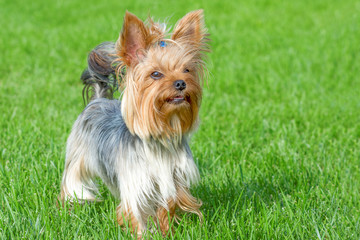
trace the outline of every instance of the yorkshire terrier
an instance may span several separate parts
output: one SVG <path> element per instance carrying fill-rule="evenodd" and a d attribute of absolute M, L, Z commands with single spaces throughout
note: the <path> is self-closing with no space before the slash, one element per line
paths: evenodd
<path fill-rule="evenodd" d="M 100 177 L 113 195 L 121 200 L 117 210 L 117 222 L 121 225 L 129 224 L 134 233 L 140 235 L 148 229 L 150 217 L 164 235 L 171 229 L 170 222 L 179 218 L 174 211 L 178 208 L 186 212 L 194 213 L 202 217 L 200 210 L 201 202 L 190 194 L 190 186 L 198 180 L 199 174 L 188 143 L 189 137 L 197 128 L 199 122 L 198 115 L 202 97 L 202 82 L 206 74 L 205 59 L 208 48 L 208 36 L 204 23 L 203 10 L 197 10 L 187 14 L 177 23 L 172 34 L 168 34 L 165 24 L 155 23 L 151 18 L 145 23 L 133 14 L 126 12 L 122 31 L 116 43 L 106 42 L 99 45 L 88 55 L 88 67 L 81 77 L 85 84 L 83 95 L 89 96 L 89 89 L 93 92 L 90 102 L 76 120 L 67 142 L 65 167 L 61 187 L 61 201 L 75 202 L 94 201 L 99 193 L 95 182 L 96 177 Z M 122 93 L 121 101 L 112 99 L 117 86 Z"/>

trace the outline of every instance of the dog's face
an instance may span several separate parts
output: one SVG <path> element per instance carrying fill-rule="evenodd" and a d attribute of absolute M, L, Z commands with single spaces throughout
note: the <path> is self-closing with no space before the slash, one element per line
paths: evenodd
<path fill-rule="evenodd" d="M 192 130 L 196 126 L 202 94 L 202 79 L 204 71 L 203 53 L 207 50 L 206 40 L 207 41 L 205 29 L 203 23 L 203 12 L 199 10 L 188 14 L 179 21 L 170 39 L 164 39 L 164 32 L 159 25 L 149 20 L 151 26 L 147 26 L 133 14 L 126 13 L 123 30 L 118 42 L 118 53 L 122 62 L 126 65 L 126 72 L 124 81 L 125 87 L 122 105 L 122 110 L 125 121 L 130 131 L 145 139 L 150 137 L 163 140 L 173 138 L 178 138 Z"/>

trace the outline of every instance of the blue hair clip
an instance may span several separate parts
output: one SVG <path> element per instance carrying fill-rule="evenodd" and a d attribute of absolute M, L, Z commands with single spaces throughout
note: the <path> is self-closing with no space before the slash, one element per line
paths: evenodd
<path fill-rule="evenodd" d="M 160 47 L 166 47 L 166 45 L 167 45 L 165 41 L 160 41 L 159 44 Z"/>

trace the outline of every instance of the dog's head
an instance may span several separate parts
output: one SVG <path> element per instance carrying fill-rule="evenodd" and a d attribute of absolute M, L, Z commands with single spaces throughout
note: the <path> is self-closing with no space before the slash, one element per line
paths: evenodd
<path fill-rule="evenodd" d="M 124 91 L 122 101 L 122 111 L 124 119 L 130 131 L 144 139 L 152 138 L 161 140 L 178 138 L 194 129 L 198 120 L 198 114 L 202 96 L 202 81 L 204 74 L 204 53 L 208 50 L 207 43 L 208 39 L 204 23 L 202 10 L 198 10 L 189 13 L 178 22 L 169 38 L 165 38 L 167 34 L 165 27 L 149 19 L 146 25 L 138 18 L 129 12 L 125 15 L 123 28 L 117 44 L 117 53 L 125 71 L 123 77 Z"/>

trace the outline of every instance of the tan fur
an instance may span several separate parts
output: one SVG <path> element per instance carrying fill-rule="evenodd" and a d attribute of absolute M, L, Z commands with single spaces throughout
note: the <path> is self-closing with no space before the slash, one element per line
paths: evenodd
<path fill-rule="evenodd" d="M 184 211 L 187 212 L 193 213 L 198 215 L 201 221 L 203 218 L 203 216 L 200 210 L 201 205 L 202 207 L 202 202 L 198 200 L 190 194 L 189 190 L 187 189 L 178 189 L 177 194 L 177 199 L 176 203 L 179 208 Z"/>
<path fill-rule="evenodd" d="M 145 50 L 149 45 L 154 43 L 164 37 L 163 34 L 156 24 L 149 17 L 149 21 L 151 25 L 150 27 L 146 26 L 140 19 L 130 12 L 126 12 L 124 19 L 124 22 L 121 34 L 117 42 L 117 47 L 119 59 L 127 66 L 136 65 L 142 56 L 141 50 Z"/>
<path fill-rule="evenodd" d="M 60 195 L 62 201 L 80 196 L 82 200 L 94 200 L 97 193 L 96 184 L 92 181 L 95 176 L 100 176 L 110 187 L 114 195 L 121 198 L 123 202 L 116 208 L 118 224 L 122 226 L 129 224 L 131 231 L 139 237 L 146 231 L 148 218 L 153 218 L 164 236 L 170 231 L 173 220 L 177 221 L 176 209 L 196 214 L 202 219 L 200 208 L 202 204 L 189 191 L 190 185 L 198 180 L 199 173 L 188 145 L 188 135 L 197 128 L 199 111 L 202 98 L 202 85 L 206 70 L 204 60 L 208 47 L 208 41 L 202 9 L 190 13 L 183 17 L 174 28 L 174 32 L 165 39 L 167 31 L 149 17 L 147 25 L 133 14 L 126 12 L 122 31 L 116 45 L 117 58 L 112 64 L 119 63 L 116 67 L 123 92 L 121 103 L 121 114 L 126 125 L 124 132 L 131 137 L 116 143 L 115 148 L 125 144 L 124 153 L 119 150 L 117 158 L 105 154 L 107 161 L 101 161 L 94 156 L 88 156 L 89 150 L 84 139 L 94 140 L 80 124 L 75 127 L 68 140 L 67 158 Z M 95 53 L 88 58 L 105 69 L 108 61 Z M 103 146 L 105 141 L 97 140 L 90 146 Z M 157 80 L 152 74 L 159 71 L 163 76 Z M 101 171 L 97 169 L 105 163 L 112 163 Z M 92 129 L 109 130 L 104 128 L 95 128 L 104 125 L 97 123 Z M 187 83 L 181 88 L 175 85 L 176 82 Z M 116 175 L 116 185 L 110 181 Z M 85 136 L 80 143 L 78 135 Z M 116 135 L 112 132 L 102 138 Z M 96 99 L 98 105 L 105 100 Z M 166 46 L 159 45 L 161 41 L 166 42 Z M 127 139 L 134 140 L 133 147 L 130 143 Z M 117 176 L 112 170 L 122 172 Z M 114 124 L 109 128 L 115 128 L 119 125 Z M 93 109 L 86 108 L 91 113 Z M 96 132 L 96 136 L 102 135 Z"/>
<path fill-rule="evenodd" d="M 78 161 L 74 161 L 76 164 L 76 166 L 69 166 L 69 164 L 68 163 L 65 167 L 65 171 L 64 172 L 71 175 L 76 181 L 85 181 L 91 177 L 92 176 L 89 176 L 84 164 L 84 159 L 82 156 Z M 63 204 L 66 199 L 67 196 L 71 196 L 66 185 L 65 186 L 63 181 L 61 187 L 60 199 Z M 66 177 L 66 176 L 67 175 L 63 176 Z"/>
<path fill-rule="evenodd" d="M 170 229 L 170 225 L 175 217 L 176 220 L 178 218 L 175 212 L 176 208 L 176 204 L 174 200 L 173 201 L 172 199 L 168 201 L 168 210 L 163 207 L 159 207 L 157 213 L 156 218 L 157 216 L 157 222 L 159 226 L 160 230 L 164 236 L 167 234 Z M 172 227 L 171 230 L 173 229 Z"/>
<path fill-rule="evenodd" d="M 192 45 L 200 50 L 205 50 L 204 48 L 208 39 L 204 38 L 207 36 L 203 16 L 203 10 L 198 10 L 189 13 L 185 16 L 177 23 L 174 31 L 171 38 L 174 40 L 179 41 Z"/>
<path fill-rule="evenodd" d="M 207 50 L 207 36 L 203 21 L 203 10 L 198 10 L 188 14 L 177 24 L 170 40 L 164 40 L 169 44 L 165 48 L 159 47 L 156 43 L 164 38 L 165 33 L 160 28 L 151 18 L 147 21 L 151 25 L 147 26 L 133 14 L 126 12 L 123 29 L 117 44 L 119 60 L 123 63 L 119 68 L 126 66 L 126 74 L 123 84 L 125 89 L 123 97 L 124 105 L 124 119 L 130 131 L 145 139 L 152 137 L 164 142 L 168 139 L 176 137 L 180 140 L 181 136 L 193 130 L 197 125 L 198 113 L 202 96 L 201 86 L 204 70 L 203 55 Z M 187 87 L 183 94 L 186 101 L 180 104 L 172 104 L 167 101 L 179 94 L 173 87 L 173 82 L 180 79 L 185 80 Z M 155 70 L 161 72 L 165 77 L 157 81 L 151 78 L 150 74 Z M 188 69 L 190 73 L 184 73 L 184 69 Z"/>
<path fill-rule="evenodd" d="M 203 216 L 200 210 L 202 203 L 190 194 L 190 193 L 187 189 L 183 189 L 179 188 L 177 191 L 177 195 L 176 200 L 170 199 L 168 202 L 168 210 L 160 206 L 157 212 L 157 221 L 159 225 L 160 230 L 164 236 L 170 231 L 168 230 L 173 230 L 173 228 L 170 228 L 170 223 L 171 225 L 174 219 L 177 223 L 180 218 L 176 213 L 176 209 L 178 208 L 185 212 L 196 213 L 202 221 Z"/>
<path fill-rule="evenodd" d="M 117 221 L 120 226 L 126 227 L 126 224 L 128 224 L 128 226 L 131 230 L 134 233 L 138 233 L 136 234 L 141 235 L 141 233 L 143 230 L 143 228 L 133 214 L 131 210 L 124 210 L 121 205 L 119 205 L 116 210 L 117 214 Z"/>
<path fill-rule="evenodd" d="M 125 89 L 123 96 L 123 106 L 122 110 L 124 119 L 130 131 L 144 139 L 154 138 L 166 144 L 166 139 L 176 139 L 180 141 L 182 136 L 197 128 L 199 110 L 202 96 L 202 90 L 201 86 L 204 75 L 204 54 L 208 49 L 208 40 L 203 18 L 203 10 L 198 10 L 188 14 L 178 22 L 170 40 L 163 40 L 165 34 L 155 22 L 148 18 L 149 26 L 146 25 L 134 15 L 127 13 L 124 22 L 123 30 L 117 43 L 119 60 L 124 64 L 118 68 L 126 67 L 126 73 L 123 85 Z M 178 188 L 177 199 L 168 201 L 168 210 L 160 206 L 157 212 L 157 219 L 161 231 L 165 235 L 169 230 L 169 223 L 176 217 L 175 212 L 176 206 L 184 211 L 195 213 L 202 219 L 200 209 L 201 203 L 194 198 L 187 189 Z M 182 93 L 186 101 L 179 104 L 169 103 L 169 100 L 179 94 L 173 85 L 175 80 L 185 80 L 186 88 Z M 160 71 L 164 77 L 158 80 L 154 80 L 150 76 L 153 71 Z M 161 40 L 168 42 L 166 47 L 161 47 L 155 43 Z M 136 24 L 138 31 L 131 30 Z M 186 68 L 190 72 L 183 72 Z"/>

